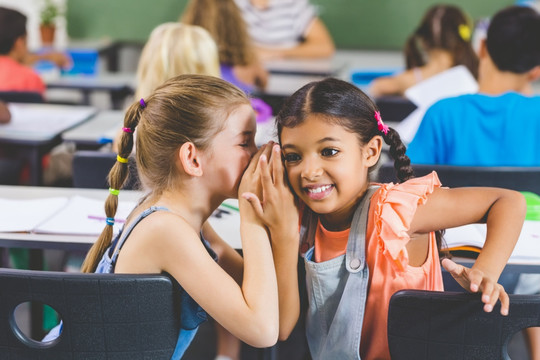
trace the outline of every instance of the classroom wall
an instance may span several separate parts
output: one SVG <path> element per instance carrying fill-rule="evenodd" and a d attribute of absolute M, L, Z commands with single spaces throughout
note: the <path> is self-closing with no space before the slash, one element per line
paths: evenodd
<path fill-rule="evenodd" d="M 409 33 L 411 33 L 428 7 L 439 2 L 432 0 L 310 0 L 320 9 L 320 16 L 327 25 L 339 48 L 388 49 L 401 49 Z M 77 39 L 97 39 L 106 38 L 114 40 L 145 42 L 152 29 L 162 22 L 177 21 L 188 0 L 67 0 L 67 20 L 69 37 Z M 453 0 L 445 2 L 461 6 L 474 20 L 490 16 L 500 8 L 513 4 L 514 0 Z"/>

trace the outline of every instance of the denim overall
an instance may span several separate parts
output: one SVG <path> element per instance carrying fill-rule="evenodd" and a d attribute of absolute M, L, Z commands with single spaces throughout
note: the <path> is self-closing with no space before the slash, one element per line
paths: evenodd
<path fill-rule="evenodd" d="M 305 255 L 306 282 L 309 304 L 306 323 L 306 334 L 311 355 L 314 360 L 323 359 L 360 359 L 359 349 L 367 292 L 369 270 L 365 258 L 365 237 L 370 199 L 378 187 L 370 187 L 366 193 L 355 211 L 351 226 L 345 254 L 333 259 L 319 263 L 313 262 L 314 247 L 310 248 Z M 314 236 L 314 231 L 305 226 L 304 220 L 302 226 L 303 235 L 311 231 Z M 309 227 L 315 228 L 316 223 Z"/>
<path fill-rule="evenodd" d="M 179 284 L 178 286 L 181 292 L 180 302 L 181 310 L 181 327 L 174 353 L 171 358 L 176 360 L 181 358 L 193 339 L 201 323 L 207 320 L 207 314 L 187 293 Z M 152 206 L 141 213 L 130 225 L 126 230 L 121 232 L 106 251 L 96 268 L 96 273 L 113 273 L 120 250 L 133 229 L 141 220 L 156 211 L 170 211 L 165 207 L 160 207 Z M 208 243 L 201 235 L 201 241 L 211 256 L 217 261 L 217 256 Z"/>

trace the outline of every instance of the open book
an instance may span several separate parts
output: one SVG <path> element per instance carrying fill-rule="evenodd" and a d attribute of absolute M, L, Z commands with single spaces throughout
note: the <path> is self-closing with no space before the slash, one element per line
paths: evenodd
<path fill-rule="evenodd" d="M 452 251 L 455 250 L 459 251 L 480 252 L 485 242 L 486 234 L 486 224 L 472 224 L 455 228 L 447 229 L 444 235 L 444 241 L 448 250 Z M 519 239 L 510 258 L 513 262 L 532 263 L 540 263 L 540 221 L 533 221 L 525 220 Z"/>
<path fill-rule="evenodd" d="M 27 232 L 72 235 L 99 235 L 105 227 L 105 213 L 103 200 L 75 195 L 71 197 L 63 197 L 45 198 L 24 200 L 0 199 L 0 217 L 2 221 L 0 225 L 0 232 Z M 117 233 L 136 204 L 135 202 L 120 200 L 117 212 L 115 216 L 114 232 Z"/>

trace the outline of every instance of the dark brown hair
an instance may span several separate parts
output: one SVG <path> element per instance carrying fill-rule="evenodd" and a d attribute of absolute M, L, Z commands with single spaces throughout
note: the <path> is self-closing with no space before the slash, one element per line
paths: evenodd
<path fill-rule="evenodd" d="M 434 49 L 440 49 L 448 51 L 453 56 L 453 66 L 464 65 L 476 78 L 478 74 L 478 58 L 471 44 L 470 38 L 464 38 L 460 31 L 460 27 L 466 27 L 469 32 L 469 36 L 472 32 L 467 17 L 458 7 L 451 5 L 435 5 L 426 12 L 418 27 L 408 39 L 404 49 L 407 69 L 423 66 L 426 62 L 423 51 L 428 51 Z"/>
<path fill-rule="evenodd" d="M 375 135 L 381 135 L 386 144 L 390 146 L 389 152 L 394 160 L 394 166 L 398 180 L 401 183 L 414 177 L 413 169 L 410 164 L 410 160 L 406 153 L 406 149 L 397 131 L 390 127 L 386 135 L 379 130 L 375 114 L 379 110 L 374 102 L 362 91 L 357 87 L 347 82 L 332 78 L 328 78 L 321 81 L 312 82 L 301 88 L 288 98 L 281 110 L 277 115 L 276 120 L 278 137 L 280 141 L 283 128 L 289 128 L 297 126 L 304 122 L 307 117 L 312 114 L 322 115 L 327 121 L 341 126 L 357 135 L 361 145 L 367 144 Z M 442 240 L 442 232 L 437 230 L 436 234 L 437 246 L 440 251 Z M 304 215 L 313 218 L 313 212 L 305 206 Z M 308 237 L 302 236 L 302 242 L 306 241 Z M 378 165 L 374 165 L 369 172 L 373 171 Z"/>
<path fill-rule="evenodd" d="M 18 38 L 26 35 L 26 25 L 27 19 L 25 15 L 15 10 L 3 7 L 0 7 L 0 54 L 3 55 L 9 54 Z"/>

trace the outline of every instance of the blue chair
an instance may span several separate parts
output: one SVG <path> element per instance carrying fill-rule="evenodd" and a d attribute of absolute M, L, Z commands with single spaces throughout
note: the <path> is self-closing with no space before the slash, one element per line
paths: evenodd
<path fill-rule="evenodd" d="M 510 360 L 507 351 L 508 343 L 514 334 L 527 327 L 540 326 L 540 295 L 510 295 L 510 311 L 508 316 L 501 316 L 500 311 L 500 304 L 497 304 L 491 313 L 485 313 L 479 294 L 422 291 L 418 290 L 403 290 L 395 293 L 390 300 L 388 319 L 388 342 L 392 360 Z"/>

